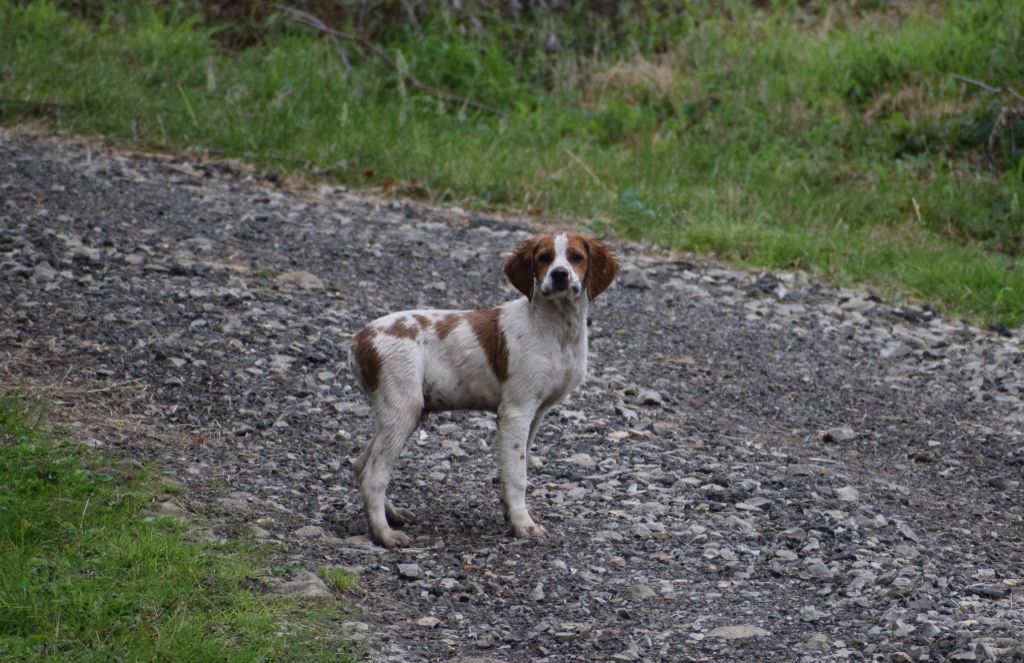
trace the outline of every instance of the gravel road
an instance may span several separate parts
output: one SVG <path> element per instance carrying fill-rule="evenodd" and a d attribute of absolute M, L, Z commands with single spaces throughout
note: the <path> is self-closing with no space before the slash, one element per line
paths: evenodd
<path fill-rule="evenodd" d="M 395 473 L 392 495 L 416 513 L 413 548 L 390 553 L 369 544 L 350 465 L 371 427 L 367 405 L 343 367 L 347 334 L 385 312 L 406 307 L 488 307 L 517 295 L 500 273 L 500 254 L 531 233 L 531 222 L 351 195 L 338 187 L 300 188 L 240 165 L 114 152 L 97 143 L 0 128 L 0 384 L 49 397 L 56 418 L 71 422 L 82 442 L 163 466 L 185 486 L 184 494 L 156 506 L 170 513 L 182 507 L 223 537 L 266 540 L 295 575 L 332 563 L 359 571 L 361 586 L 346 595 L 318 588 L 353 606 L 349 631 L 374 660 L 425 661 L 1024 660 L 1024 384 L 1021 330 L 1002 336 L 915 308 L 894 308 L 865 293 L 838 289 L 797 274 L 743 272 L 615 241 L 625 267 L 618 283 L 592 306 L 591 378 L 569 403 L 550 414 L 534 448 L 529 503 L 554 539 L 524 543 L 508 537 L 496 493 L 491 414 L 433 416 L 409 444 Z"/>

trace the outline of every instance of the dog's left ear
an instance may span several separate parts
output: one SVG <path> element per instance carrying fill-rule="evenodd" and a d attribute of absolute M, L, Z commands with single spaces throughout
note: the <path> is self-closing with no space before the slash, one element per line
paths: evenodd
<path fill-rule="evenodd" d="M 617 275 L 619 268 L 618 260 L 608 247 L 599 240 L 588 238 L 586 242 L 589 253 L 589 266 L 587 276 L 587 287 L 588 297 L 591 301 L 598 295 L 609 287 Z"/>
<path fill-rule="evenodd" d="M 532 298 L 535 279 L 534 275 L 533 256 L 535 239 L 528 239 L 519 244 L 513 253 L 505 262 L 505 274 L 511 283 L 528 298 Z"/>

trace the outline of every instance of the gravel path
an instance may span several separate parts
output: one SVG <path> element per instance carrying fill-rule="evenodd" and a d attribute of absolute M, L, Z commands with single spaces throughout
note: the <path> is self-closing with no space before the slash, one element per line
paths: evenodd
<path fill-rule="evenodd" d="M 283 565 L 298 572 L 341 563 L 362 574 L 360 587 L 342 599 L 353 604 L 352 638 L 364 641 L 372 658 L 397 661 L 463 661 L 1024 660 L 1024 379 L 1020 337 L 1001 336 L 913 309 L 894 309 L 866 295 L 809 282 L 803 276 L 732 271 L 620 243 L 623 276 L 593 307 L 591 377 L 571 403 L 551 413 L 534 449 L 530 503 L 555 540 L 522 543 L 507 536 L 495 490 L 491 415 L 436 415 L 409 444 L 396 472 L 392 495 L 415 512 L 414 548 L 390 553 L 368 544 L 350 465 L 371 425 L 366 404 L 344 370 L 344 340 L 350 332 L 386 311 L 417 306 L 468 308 L 496 304 L 516 295 L 500 274 L 500 253 L 531 233 L 528 222 L 356 197 L 332 187 L 301 191 L 242 167 L 110 152 L 97 144 L 0 129 L 0 382 L 50 396 L 58 415 L 74 421 L 84 442 L 156 461 L 186 485 L 180 504 L 214 523 L 217 536 L 275 541 Z"/>

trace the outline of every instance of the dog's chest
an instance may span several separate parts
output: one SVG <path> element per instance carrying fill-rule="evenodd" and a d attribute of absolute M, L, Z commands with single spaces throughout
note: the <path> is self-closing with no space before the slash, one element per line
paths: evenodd
<path fill-rule="evenodd" d="M 541 388 L 541 400 L 547 406 L 564 399 L 585 380 L 587 368 L 587 342 L 585 330 L 573 338 L 572 342 L 566 343 L 564 337 L 550 336 L 545 349 L 537 354 L 543 362 L 543 378 L 538 381 Z"/>

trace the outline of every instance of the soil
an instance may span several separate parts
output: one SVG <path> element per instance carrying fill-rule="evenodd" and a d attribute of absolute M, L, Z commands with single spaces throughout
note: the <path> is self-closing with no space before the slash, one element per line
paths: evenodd
<path fill-rule="evenodd" d="M 509 537 L 497 497 L 492 453 L 493 415 L 480 413 L 434 415 L 405 447 L 390 493 L 417 516 L 406 529 L 415 547 L 391 552 L 369 544 L 350 465 L 372 427 L 367 404 L 344 367 L 347 336 L 388 311 L 414 307 L 465 308 L 492 306 L 519 294 L 503 280 L 500 255 L 539 228 L 533 221 L 349 194 L 339 186 L 301 186 L 239 164 L 120 152 L 93 141 L 0 129 L 0 383 L 47 400 L 82 442 L 160 467 L 184 486 L 176 502 L 223 538 L 266 541 L 296 574 L 342 564 L 362 576 L 357 589 L 333 596 L 352 608 L 351 634 L 374 660 L 423 661 L 1024 660 L 1024 369 L 1020 329 L 1003 336 L 919 308 L 890 306 L 868 293 L 837 288 L 800 274 L 741 271 L 611 238 L 625 266 L 618 282 L 591 306 L 591 376 L 570 403 L 550 413 L 532 452 L 529 503 L 552 540 L 526 543 Z"/>

